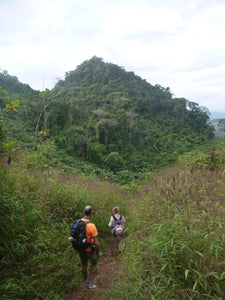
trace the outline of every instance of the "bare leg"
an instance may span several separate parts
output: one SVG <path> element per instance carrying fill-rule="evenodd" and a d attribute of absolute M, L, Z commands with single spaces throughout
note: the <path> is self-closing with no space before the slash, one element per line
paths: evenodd
<path fill-rule="evenodd" d="M 119 235 L 115 237 L 116 239 L 116 246 L 119 251 L 119 244 L 122 239 L 122 237 L 123 236 Z"/>
<path fill-rule="evenodd" d="M 97 267 L 97 265 L 91 265 L 90 273 L 90 277 L 89 282 L 92 282 L 93 283 L 95 275 L 96 275 Z"/>
<path fill-rule="evenodd" d="M 87 279 L 87 265 L 82 265 L 82 271 L 85 282 Z"/>

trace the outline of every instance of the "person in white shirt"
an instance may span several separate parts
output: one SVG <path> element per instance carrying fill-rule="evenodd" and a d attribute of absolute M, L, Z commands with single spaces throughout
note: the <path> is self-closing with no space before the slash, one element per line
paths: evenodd
<path fill-rule="evenodd" d="M 124 217 L 120 214 L 119 209 L 118 207 L 114 207 L 113 210 L 114 215 L 110 217 L 110 220 L 108 226 L 113 229 L 111 231 L 115 238 L 116 242 L 116 246 L 119 251 L 120 252 L 121 252 L 120 245 L 120 241 L 122 240 L 124 228 L 124 225 L 123 225 L 126 221 Z"/>

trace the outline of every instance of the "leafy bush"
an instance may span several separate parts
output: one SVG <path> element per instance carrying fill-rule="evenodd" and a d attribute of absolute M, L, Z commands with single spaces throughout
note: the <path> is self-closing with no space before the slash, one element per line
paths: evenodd
<path fill-rule="evenodd" d="M 195 166 L 199 168 L 204 168 L 209 169 L 212 171 L 218 168 L 223 166 L 225 163 L 225 151 L 224 153 L 225 144 L 224 139 L 218 139 L 218 143 L 216 148 L 212 149 L 211 150 L 200 154 L 196 160 L 195 161 Z"/>

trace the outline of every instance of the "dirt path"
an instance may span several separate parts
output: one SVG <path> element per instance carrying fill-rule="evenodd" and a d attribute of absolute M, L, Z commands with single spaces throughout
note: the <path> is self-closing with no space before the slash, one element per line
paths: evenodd
<path fill-rule="evenodd" d="M 105 253 L 103 255 L 99 260 L 96 278 L 95 283 L 98 287 L 94 290 L 88 290 L 82 283 L 76 291 L 72 291 L 69 295 L 66 295 L 62 298 L 65 300 L 92 300 L 109 299 L 109 291 L 113 282 L 115 287 L 116 284 L 116 278 L 123 276 L 124 275 L 117 275 L 124 272 L 123 266 L 121 262 L 121 257 L 118 253 L 113 240 L 110 241 Z"/>

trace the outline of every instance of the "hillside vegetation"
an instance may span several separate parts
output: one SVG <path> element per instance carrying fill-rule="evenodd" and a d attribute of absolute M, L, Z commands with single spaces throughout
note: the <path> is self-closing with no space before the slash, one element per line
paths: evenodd
<path fill-rule="evenodd" d="M 105 246 L 105 241 L 110 232 L 106 225 L 110 216 L 112 205 L 120 204 L 122 210 L 127 214 L 125 205 L 123 204 L 126 194 L 118 186 L 87 177 L 78 176 L 71 170 L 58 170 L 50 166 L 39 150 L 34 153 L 19 152 L 13 159 L 13 167 L 9 168 L 6 163 L 1 164 L 0 176 L 1 200 L 1 214 L 0 223 L 1 245 L 0 249 L 1 265 L 1 276 L 0 299 L 59 299 L 64 294 L 77 287 L 81 280 L 81 270 L 78 266 L 79 258 L 68 240 L 70 233 L 69 229 L 74 219 L 83 216 L 83 207 L 88 204 L 94 206 L 95 214 L 93 220 L 98 229 L 101 246 L 104 252 Z"/>
<path fill-rule="evenodd" d="M 1 262 L 1 277 L 0 298 L 5 299 L 62 299 L 63 295 L 78 287 L 81 281 L 81 270 L 78 266 L 79 258 L 68 241 L 69 227 L 73 219 L 83 215 L 83 207 L 87 204 L 93 205 L 95 212 L 93 221 L 97 226 L 103 254 L 107 246 L 106 242 L 111 234 L 108 225 L 112 207 L 119 204 L 122 213 L 126 216 L 129 235 L 126 241 L 126 250 L 121 258 L 127 274 L 121 278 L 115 273 L 115 280 L 108 292 L 108 298 L 117 297 L 121 299 L 223 299 L 225 287 L 224 282 L 224 255 L 225 237 L 224 233 L 225 217 L 225 202 L 224 169 L 225 163 L 224 142 L 214 150 L 199 154 L 195 159 L 183 158 L 179 166 L 168 169 L 157 174 L 152 173 L 139 185 L 130 185 L 130 193 L 117 185 L 85 176 L 77 176 L 72 169 L 57 169 L 51 166 L 41 151 L 27 153 L 23 151 L 19 152 L 13 160 L 13 166 L 4 163 L 1 167 L 1 220 L 0 224 L 1 244 L 0 252 Z"/>
<path fill-rule="evenodd" d="M 192 299 L 225 299 L 224 249 L 225 245 L 225 184 L 225 144 L 223 139 L 216 139 L 210 126 L 207 110 L 183 98 L 173 98 L 169 88 L 153 86 L 134 74 L 110 63 L 104 63 L 101 58 L 94 57 L 78 66 L 74 71 L 66 73 L 65 80 L 59 81 L 53 90 L 41 92 L 33 90 L 5 72 L 0 75 L 0 206 L 0 233 L 1 237 L 0 256 L 1 280 L 0 299 L 60 299 L 78 289 L 82 280 L 78 257 L 68 240 L 70 225 L 74 219 L 83 216 L 83 207 L 88 204 L 94 207 L 93 222 L 97 225 L 102 252 L 108 254 L 108 242 L 111 236 L 108 224 L 113 206 L 118 205 L 127 221 L 126 230 L 128 235 L 125 241 L 126 248 L 120 259 L 125 275 L 120 278 L 120 273 L 110 274 L 113 283 L 103 291 L 109 299 Z M 107 274 L 97 274 L 103 282 Z M 89 299 L 97 299 L 94 293 L 89 295 Z"/>
<path fill-rule="evenodd" d="M 8 91 L 8 95 L 2 96 L 0 104 L 2 108 L 8 103 L 19 100 L 20 106 L 17 113 L 12 115 L 5 112 L 4 117 L 8 124 L 8 135 L 20 145 L 33 147 L 42 139 L 51 138 L 57 148 L 58 153 L 57 160 L 74 166 L 77 160 L 91 163 L 102 170 L 113 172 L 120 180 L 129 181 L 153 169 L 176 161 L 177 155 L 183 153 L 212 139 L 213 135 L 213 128 L 208 124 L 209 118 L 207 108 L 198 107 L 199 105 L 184 98 L 174 98 L 169 87 L 165 88 L 159 85 L 154 86 L 137 76 L 132 72 L 127 72 L 123 68 L 111 63 L 106 63 L 100 58 L 94 57 L 84 62 L 73 71 L 67 72 L 64 80 L 60 80 L 52 90 L 43 92 L 32 91 L 28 86 L 23 84 L 19 86 L 17 78 L 7 74 L 0 74 L 0 84 L 2 88 Z"/>
<path fill-rule="evenodd" d="M 132 234 L 129 239 L 128 253 L 124 259 L 126 263 L 128 278 L 126 285 L 128 299 L 225 299 L 224 271 L 225 263 L 224 249 L 225 245 L 225 236 L 224 232 L 225 224 L 225 184 L 225 155 L 224 149 L 225 145 L 224 140 L 216 149 L 200 154 L 196 157 L 186 159 L 183 157 L 178 167 L 169 169 L 156 176 L 152 175 L 145 185 L 141 185 L 133 203 L 130 230 Z"/>

